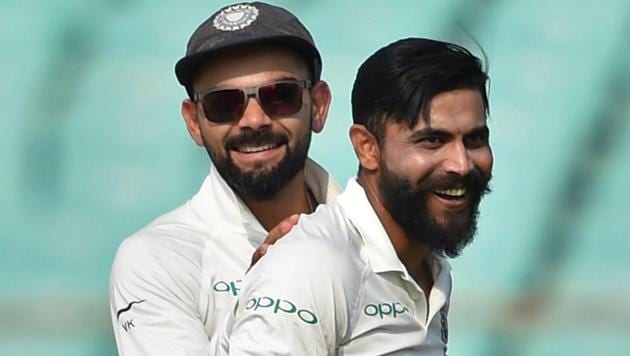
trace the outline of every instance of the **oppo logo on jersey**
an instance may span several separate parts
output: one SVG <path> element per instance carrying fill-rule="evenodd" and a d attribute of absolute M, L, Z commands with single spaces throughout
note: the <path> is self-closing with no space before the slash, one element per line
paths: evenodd
<path fill-rule="evenodd" d="M 382 320 L 386 316 L 390 315 L 394 318 L 401 314 L 408 313 L 409 309 L 398 302 L 394 302 L 390 303 L 368 304 L 364 307 L 364 314 L 370 317 L 379 316 Z"/>
<path fill-rule="evenodd" d="M 307 324 L 314 325 L 318 323 L 318 318 L 314 313 L 306 309 L 300 309 L 292 302 L 287 300 L 276 298 L 276 299 L 265 296 L 261 297 L 253 298 L 248 301 L 245 308 L 247 310 L 272 309 L 274 314 L 282 313 L 289 314 L 295 314 L 303 322 Z"/>
<path fill-rule="evenodd" d="M 230 293 L 234 296 L 237 296 L 240 289 L 238 285 L 241 283 L 241 280 L 237 280 L 233 281 L 219 281 L 213 284 L 213 288 L 212 286 L 213 291 L 221 293 Z"/>

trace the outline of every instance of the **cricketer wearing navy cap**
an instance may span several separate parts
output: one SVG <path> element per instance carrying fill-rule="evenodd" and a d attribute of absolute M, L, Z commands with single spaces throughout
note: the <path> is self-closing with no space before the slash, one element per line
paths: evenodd
<path fill-rule="evenodd" d="M 175 68 L 177 78 L 189 95 L 182 103 L 181 111 L 190 136 L 197 145 L 206 149 L 212 162 L 212 168 L 197 194 L 180 207 L 162 216 L 125 240 L 120 246 L 113 265 L 110 286 L 110 307 L 117 347 L 121 355 L 204 355 L 210 353 L 210 342 L 221 322 L 231 310 L 240 290 L 241 279 L 249 265 L 251 256 L 272 228 L 288 217 L 295 221 L 296 214 L 312 212 L 318 204 L 331 201 L 341 190 L 327 172 L 307 157 L 312 133 L 323 130 L 331 98 L 329 86 L 321 79 L 321 59 L 311 35 L 295 16 L 285 9 L 259 2 L 229 5 L 214 13 L 195 30 L 188 43 L 185 57 L 178 61 Z"/>

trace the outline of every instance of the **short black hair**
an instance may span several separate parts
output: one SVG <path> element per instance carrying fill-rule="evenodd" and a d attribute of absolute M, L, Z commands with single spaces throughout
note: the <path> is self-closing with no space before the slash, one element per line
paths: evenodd
<path fill-rule="evenodd" d="M 459 45 L 424 38 L 407 38 L 392 43 L 378 50 L 363 63 L 358 70 L 352 92 L 352 114 L 354 123 L 363 125 L 381 141 L 385 133 L 386 122 L 404 123 L 410 128 L 415 126 L 421 116 L 428 124 L 430 103 L 435 96 L 444 92 L 459 89 L 474 89 L 481 93 L 487 115 L 489 109 L 486 88 L 488 77 L 483 68 L 481 60 Z"/>

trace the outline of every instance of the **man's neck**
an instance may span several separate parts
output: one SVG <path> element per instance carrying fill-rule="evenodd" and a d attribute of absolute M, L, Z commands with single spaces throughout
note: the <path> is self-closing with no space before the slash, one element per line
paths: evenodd
<path fill-rule="evenodd" d="M 303 170 L 302 170 L 284 187 L 278 192 L 274 198 L 264 201 L 259 201 L 245 197 L 243 200 L 264 228 L 269 231 L 290 215 L 304 213 L 310 213 L 315 206 L 311 207 Z"/>
<path fill-rule="evenodd" d="M 399 259 L 403 263 L 413 279 L 417 282 L 424 291 L 427 298 L 433 285 L 433 280 L 432 275 L 427 263 L 427 258 L 431 250 L 427 245 L 409 237 L 400 225 L 396 222 L 383 203 L 378 188 L 376 177 L 367 177 L 364 173 L 358 177 L 358 182 L 365 190 L 367 197 L 383 226 L 396 252 Z"/>

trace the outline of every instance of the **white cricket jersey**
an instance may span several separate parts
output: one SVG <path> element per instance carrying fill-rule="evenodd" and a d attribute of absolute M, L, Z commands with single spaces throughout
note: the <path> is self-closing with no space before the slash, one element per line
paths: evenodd
<path fill-rule="evenodd" d="M 120 355 L 211 355 L 210 338 L 232 309 L 240 288 L 242 278 L 249 266 L 252 254 L 266 236 L 267 232 L 243 202 L 230 188 L 215 169 L 211 168 L 198 193 L 182 206 L 164 215 L 125 240 L 120 246 L 113 265 L 110 284 L 110 307 L 116 341 Z M 329 202 L 340 192 L 340 188 L 322 168 L 309 159 L 305 167 L 305 182 L 318 202 Z"/>
<path fill-rule="evenodd" d="M 431 253 L 428 260 L 434 279 L 434 285 L 428 297 L 412 278 L 398 257 L 379 219 L 368 200 L 364 189 L 352 179 L 334 204 L 319 206 L 315 213 L 301 218 L 297 227 L 270 249 L 267 254 L 248 272 L 242 283 L 237 306 L 228 318 L 214 345 L 216 354 L 247 355 L 445 355 L 448 335 L 447 318 L 451 287 L 450 265 L 443 257 Z"/>

